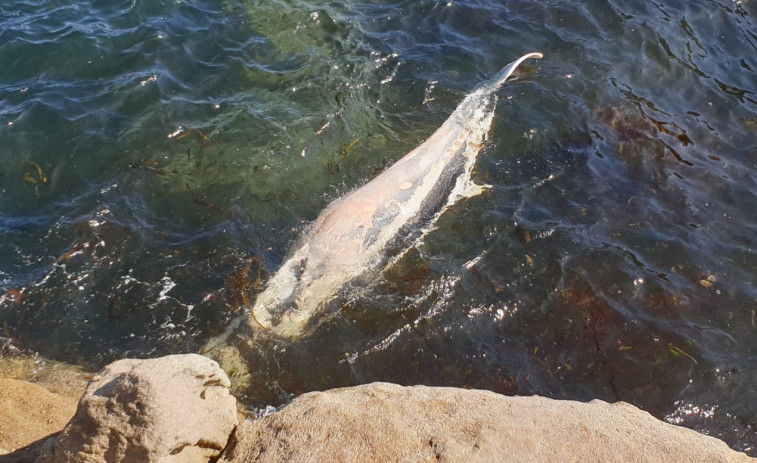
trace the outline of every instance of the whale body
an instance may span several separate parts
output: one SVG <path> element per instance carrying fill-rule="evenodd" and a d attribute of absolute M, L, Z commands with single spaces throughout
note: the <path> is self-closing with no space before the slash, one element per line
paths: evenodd
<path fill-rule="evenodd" d="M 365 185 L 334 201 L 318 216 L 309 232 L 302 237 L 291 254 L 270 279 L 264 291 L 260 293 L 247 317 L 247 323 L 254 329 L 263 328 L 283 337 L 296 337 L 302 334 L 311 319 L 349 283 L 378 269 L 390 259 L 392 250 L 400 249 L 412 232 L 428 224 L 449 205 L 460 199 L 480 192 L 482 188 L 471 182 L 471 174 L 476 158 L 486 138 L 491 125 L 496 104 L 495 92 L 525 59 L 542 57 L 542 53 L 529 53 L 506 66 L 497 76 L 468 95 L 445 122 L 423 143 Z"/>

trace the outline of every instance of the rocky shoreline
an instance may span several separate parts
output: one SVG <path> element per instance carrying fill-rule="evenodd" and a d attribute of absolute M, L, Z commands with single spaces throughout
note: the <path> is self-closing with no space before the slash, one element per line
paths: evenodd
<path fill-rule="evenodd" d="M 541 397 L 507 397 L 487 391 L 377 383 L 302 395 L 281 410 L 258 420 L 239 420 L 229 379 L 216 362 L 193 353 L 148 360 L 121 360 L 110 365 L 93 377 L 81 395 L 79 391 L 85 376 L 66 373 L 41 385 L 0 377 L 0 462 L 200 462 L 401 461 L 715 461 L 729 462 L 754 461 L 746 455 L 732 450 L 720 440 L 663 422 L 626 403 L 558 401 Z"/>

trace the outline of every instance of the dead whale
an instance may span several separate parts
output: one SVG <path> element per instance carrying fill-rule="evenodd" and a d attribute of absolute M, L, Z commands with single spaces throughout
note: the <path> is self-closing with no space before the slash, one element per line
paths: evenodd
<path fill-rule="evenodd" d="M 259 294 L 246 321 L 255 329 L 264 328 L 279 336 L 294 337 L 301 335 L 311 319 L 350 282 L 379 268 L 391 258 L 391 251 L 402 251 L 402 242 L 416 230 L 428 224 L 447 206 L 464 197 L 473 195 L 481 191 L 470 179 L 475 160 L 490 129 L 496 104 L 495 92 L 525 59 L 542 57 L 542 53 L 529 53 L 506 66 L 496 77 L 469 94 L 436 132 L 423 143 L 365 185 L 333 202 L 318 216 L 309 232 L 302 237 L 291 254 L 268 282 L 265 290 Z"/>

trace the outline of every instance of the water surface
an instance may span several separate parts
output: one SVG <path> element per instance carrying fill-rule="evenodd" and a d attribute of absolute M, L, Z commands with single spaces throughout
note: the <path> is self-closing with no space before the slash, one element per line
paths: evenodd
<path fill-rule="evenodd" d="M 248 361 L 249 385 L 242 393 L 250 408 L 282 404 L 301 392 L 375 381 L 482 388 L 508 394 L 539 394 L 562 399 L 628 401 L 660 418 L 720 437 L 734 448 L 754 452 L 757 420 L 757 251 L 757 7 L 753 1 L 632 0 L 555 2 L 460 0 L 380 1 L 8 0 L 0 9 L 0 312 L 5 355 L 9 346 L 94 369 L 115 359 L 196 351 L 251 302 L 311 220 L 330 202 L 366 182 L 433 133 L 468 92 L 524 52 L 541 51 L 546 57 L 525 67 L 502 89 L 489 142 L 480 156 L 474 180 L 493 185 L 487 193 L 453 206 L 406 260 L 354 294 L 338 313 L 326 316 L 310 336 L 289 344 L 250 331 L 232 339 Z"/>

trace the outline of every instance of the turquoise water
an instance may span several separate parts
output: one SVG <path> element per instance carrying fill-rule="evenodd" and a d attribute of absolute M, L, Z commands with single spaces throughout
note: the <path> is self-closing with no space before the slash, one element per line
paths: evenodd
<path fill-rule="evenodd" d="M 757 250 L 757 6 L 753 1 L 626 0 L 561 2 L 493 1 L 143 1 L 8 0 L 0 8 L 0 342 L 55 359 L 97 368 L 114 359 L 197 351 L 255 297 L 307 225 L 331 201 L 367 181 L 429 136 L 476 85 L 525 52 L 542 51 L 546 58 L 529 64 L 502 90 L 489 141 L 479 159 L 474 179 L 493 186 L 486 194 L 453 206 L 407 260 L 358 293 L 306 338 L 290 344 L 242 332 L 234 341 L 249 362 L 254 381 L 243 399 L 252 407 L 281 404 L 301 392 L 374 381 L 484 388 L 503 393 L 632 402 L 660 418 L 721 437 L 734 448 L 752 452 L 757 442 Z"/>

